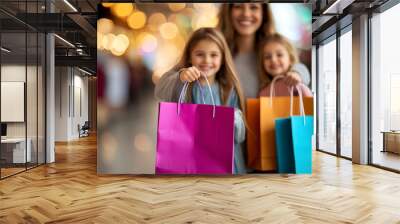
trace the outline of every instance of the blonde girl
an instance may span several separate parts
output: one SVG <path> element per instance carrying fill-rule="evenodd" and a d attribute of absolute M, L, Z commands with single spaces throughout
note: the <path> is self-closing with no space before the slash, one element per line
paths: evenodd
<path fill-rule="evenodd" d="M 259 75 L 260 85 L 263 87 L 258 95 L 263 96 L 269 96 L 270 94 L 271 83 L 274 78 L 278 77 L 283 77 L 282 79 L 278 79 L 274 84 L 275 96 L 290 96 L 290 88 L 291 86 L 284 82 L 284 77 L 288 76 L 292 69 L 294 64 L 298 63 L 298 58 L 297 53 L 295 49 L 288 39 L 281 35 L 277 33 L 268 37 L 260 42 L 260 47 L 258 57 L 259 71 Z M 297 86 L 302 95 L 308 97 L 312 96 L 310 89 L 306 86 L 300 83 Z M 295 90 L 295 94 L 297 93 L 297 90 Z"/>
<path fill-rule="evenodd" d="M 178 71 L 176 75 L 181 83 L 188 82 L 192 83 L 187 90 L 186 101 L 193 103 L 202 103 L 204 98 L 205 104 L 212 104 L 211 94 L 212 93 L 215 100 L 215 104 L 229 106 L 235 108 L 235 127 L 234 172 L 237 174 L 244 174 L 246 170 L 241 144 L 244 140 L 245 136 L 245 127 L 243 119 L 244 100 L 241 88 L 233 64 L 231 53 L 223 35 L 217 30 L 213 28 L 202 28 L 195 31 L 188 40 L 180 60 L 173 70 Z M 207 85 L 205 78 L 210 84 L 212 92 L 206 91 L 201 92 L 199 84 L 194 81 L 199 80 L 200 85 Z M 175 92 L 181 91 L 181 85 L 175 85 Z M 172 101 L 178 101 L 177 93 Z"/>

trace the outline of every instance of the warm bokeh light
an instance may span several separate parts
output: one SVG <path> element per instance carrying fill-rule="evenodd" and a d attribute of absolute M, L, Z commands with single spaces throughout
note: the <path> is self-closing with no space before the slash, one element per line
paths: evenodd
<path fill-rule="evenodd" d="M 193 3 L 193 7 L 197 10 L 202 10 L 206 11 L 216 6 L 212 3 Z"/>
<path fill-rule="evenodd" d="M 216 27 L 218 24 L 218 17 L 214 16 L 211 17 L 206 15 L 200 15 L 202 16 L 195 17 L 193 18 L 192 23 L 192 29 L 195 30 L 196 30 L 203 27 Z"/>
<path fill-rule="evenodd" d="M 138 29 L 143 28 L 146 22 L 146 17 L 145 13 L 144 13 L 140 11 L 137 11 L 133 13 L 128 17 L 127 22 L 130 28 L 131 27 L 133 29 Z"/>
<path fill-rule="evenodd" d="M 120 56 L 124 54 L 126 50 L 129 46 L 129 38 L 124 34 L 120 34 L 116 36 L 113 41 L 110 49 L 113 54 L 117 56 Z"/>
<path fill-rule="evenodd" d="M 102 6 L 107 8 L 111 7 L 116 3 L 102 3 Z"/>
<path fill-rule="evenodd" d="M 156 49 L 157 45 L 157 40 L 153 35 L 149 34 L 145 34 L 142 40 L 141 41 L 141 47 L 142 51 L 148 53 L 152 52 Z"/>
<path fill-rule="evenodd" d="M 133 3 L 117 3 L 113 5 L 111 9 L 113 14 L 118 17 L 122 18 L 126 17 L 130 15 L 134 9 L 135 8 Z"/>
<path fill-rule="evenodd" d="M 186 6 L 186 4 L 184 3 L 168 3 L 168 7 L 169 7 L 171 11 L 176 12 L 181 10 L 185 8 Z"/>
<path fill-rule="evenodd" d="M 113 29 L 114 28 L 114 24 L 112 20 L 104 18 L 102 18 L 97 21 L 97 31 L 104 34 L 110 33 Z"/>
<path fill-rule="evenodd" d="M 126 47 L 126 48 L 128 47 L 130 42 L 128 37 L 124 34 L 119 34 L 117 37 L 117 39 L 123 43 Z"/>
<path fill-rule="evenodd" d="M 102 45 L 104 49 L 109 50 L 111 49 L 111 45 L 113 42 L 116 36 L 114 34 L 110 33 L 106 35 L 102 38 Z"/>
<path fill-rule="evenodd" d="M 216 27 L 218 24 L 219 18 L 218 20 L 219 9 L 215 4 L 211 3 L 205 3 L 207 4 L 199 3 L 194 3 L 194 7 L 195 9 L 194 14 L 192 17 L 191 26 L 193 30 L 196 30 L 203 27 Z"/>
<path fill-rule="evenodd" d="M 122 56 L 124 53 L 124 51 L 111 50 L 111 53 L 116 56 Z"/>
<path fill-rule="evenodd" d="M 104 48 L 102 44 L 103 34 L 99 32 L 97 32 L 97 49 L 103 50 Z"/>
<path fill-rule="evenodd" d="M 176 25 L 173 23 L 168 22 L 163 24 L 160 27 L 160 33 L 162 37 L 166 39 L 170 39 L 174 38 L 177 34 L 178 33 L 178 29 Z"/>
<path fill-rule="evenodd" d="M 140 32 L 139 34 L 135 35 L 133 39 L 134 39 L 134 42 L 131 43 L 131 47 L 133 47 L 135 49 L 140 49 L 140 48 L 143 43 L 143 41 L 146 35 L 150 34 L 146 32 Z"/>
<path fill-rule="evenodd" d="M 166 17 L 161 13 L 153 13 L 149 18 L 148 22 L 148 26 L 150 30 L 154 32 L 158 31 L 158 30 L 161 25 L 162 24 L 167 22 Z"/>

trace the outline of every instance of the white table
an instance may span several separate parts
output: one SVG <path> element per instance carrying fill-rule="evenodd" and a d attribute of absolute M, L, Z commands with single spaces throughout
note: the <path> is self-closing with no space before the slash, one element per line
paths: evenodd
<path fill-rule="evenodd" d="M 2 147 L 7 146 L 14 145 L 13 152 L 13 163 L 20 163 L 31 162 L 31 145 L 32 143 L 30 138 L 27 138 L 27 149 L 25 154 L 25 138 L 7 138 L 5 139 L 1 139 L 1 141 Z M 27 161 L 24 160 L 27 158 Z"/>

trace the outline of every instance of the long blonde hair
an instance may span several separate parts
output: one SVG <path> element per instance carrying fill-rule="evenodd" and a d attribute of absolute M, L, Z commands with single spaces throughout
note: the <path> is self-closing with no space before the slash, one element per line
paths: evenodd
<path fill-rule="evenodd" d="M 273 77 L 265 70 L 263 61 L 264 59 L 264 48 L 267 44 L 272 43 L 277 43 L 282 45 L 287 51 L 289 55 L 290 62 L 289 71 L 292 69 L 293 65 L 297 63 L 298 61 L 298 55 L 296 49 L 287 38 L 282 35 L 278 33 L 276 33 L 269 36 L 260 42 L 260 47 L 258 50 L 257 62 L 258 66 L 260 84 L 260 88 L 262 88 L 269 84 L 272 81 Z"/>
<path fill-rule="evenodd" d="M 229 4 L 223 4 L 220 11 L 219 16 L 219 22 L 218 27 L 223 33 L 226 39 L 229 44 L 231 50 L 234 55 L 237 53 L 238 49 L 237 37 L 239 34 L 235 30 L 233 26 L 232 21 L 231 15 L 233 3 Z M 256 32 L 255 37 L 256 35 L 255 42 L 256 44 L 254 45 L 255 49 L 259 49 L 258 43 L 263 39 L 276 32 L 275 25 L 271 9 L 269 4 L 265 3 L 259 3 L 263 5 L 262 6 L 263 17 L 262 20 L 262 24 Z"/>
<path fill-rule="evenodd" d="M 216 75 L 216 80 L 220 88 L 221 101 L 223 105 L 227 105 L 228 101 L 231 91 L 236 91 L 239 101 L 240 110 L 244 111 L 244 99 L 242 90 L 233 64 L 233 60 L 228 46 L 226 42 L 224 37 L 221 32 L 214 28 L 200 28 L 193 33 L 187 42 L 180 60 L 174 69 L 175 71 L 192 66 L 190 60 L 191 53 L 194 48 L 200 41 L 205 40 L 209 40 L 215 43 L 219 48 L 222 54 L 222 60 L 220 69 Z M 191 101 L 192 84 L 190 86 L 186 96 L 189 101 Z"/>

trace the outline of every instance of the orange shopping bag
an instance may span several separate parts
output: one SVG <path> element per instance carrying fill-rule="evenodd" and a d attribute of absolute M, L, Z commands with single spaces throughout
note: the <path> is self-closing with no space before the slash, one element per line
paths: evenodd
<path fill-rule="evenodd" d="M 246 117 L 248 128 L 246 132 L 247 138 L 246 143 L 247 141 L 247 166 L 254 169 L 261 170 L 261 166 L 260 143 L 260 99 L 247 99 L 246 112 Z"/>
<path fill-rule="evenodd" d="M 279 118 L 290 117 L 290 96 L 284 96 L 282 97 L 261 97 L 260 100 L 260 154 L 260 166 L 262 171 L 276 170 L 276 160 L 275 137 L 275 119 Z M 313 97 L 305 97 L 303 98 L 305 114 L 308 115 L 313 115 Z M 299 106 L 299 97 L 294 97 L 293 108 L 293 115 L 300 115 Z"/>
<path fill-rule="evenodd" d="M 256 170 L 263 171 L 271 171 L 277 169 L 276 162 L 275 135 L 275 119 L 279 118 L 290 117 L 290 96 L 281 96 L 279 97 L 261 97 L 258 99 L 247 99 L 246 117 L 248 126 L 247 137 L 247 166 Z M 313 97 L 303 97 L 305 115 L 313 115 Z M 293 98 L 293 115 L 300 115 L 299 106 L 299 97 L 297 96 Z M 273 92 L 273 86 L 270 91 Z"/>

